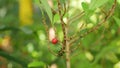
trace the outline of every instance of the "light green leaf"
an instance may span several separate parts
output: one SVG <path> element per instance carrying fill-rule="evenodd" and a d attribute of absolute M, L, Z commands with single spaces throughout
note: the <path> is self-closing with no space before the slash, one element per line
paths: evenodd
<path fill-rule="evenodd" d="M 29 62 L 28 67 L 44 67 L 46 65 L 42 62 L 38 61 L 35 61 L 30 63 Z"/>
<path fill-rule="evenodd" d="M 120 28 L 120 19 L 119 18 L 114 16 L 114 18 L 116 22 L 116 23 Z"/>
<path fill-rule="evenodd" d="M 117 1 L 120 5 L 120 0 L 118 0 Z"/>
<path fill-rule="evenodd" d="M 52 24 L 53 24 L 52 21 L 53 16 L 52 11 L 49 5 L 47 0 L 40 0 L 42 4 L 42 5 L 47 13 L 48 17 L 49 17 Z"/>
<path fill-rule="evenodd" d="M 94 10 L 89 9 L 89 4 L 85 2 L 82 2 L 82 7 L 85 12 L 85 18 L 88 19 L 91 15 L 92 17 L 92 15 L 94 12 Z"/>
<path fill-rule="evenodd" d="M 54 23 L 59 21 L 60 17 L 59 18 L 59 14 L 56 14 L 54 17 Z"/>
<path fill-rule="evenodd" d="M 93 10 L 101 6 L 110 0 L 92 0 L 90 5 L 89 9 Z"/>

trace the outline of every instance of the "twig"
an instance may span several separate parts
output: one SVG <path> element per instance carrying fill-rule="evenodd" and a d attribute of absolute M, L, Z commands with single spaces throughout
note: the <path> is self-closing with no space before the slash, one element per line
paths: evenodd
<path fill-rule="evenodd" d="M 65 51 L 66 53 L 66 68 L 71 68 L 70 61 L 70 50 L 69 41 L 67 39 L 68 31 L 68 27 L 66 26 L 64 20 L 63 22 L 63 17 L 66 13 L 66 6 L 64 4 L 64 13 L 62 15 L 61 11 L 62 7 L 60 3 L 60 0 L 56 0 L 58 1 L 58 6 L 60 19 L 62 27 L 63 34 L 64 36 L 63 47 L 60 51 L 60 55 L 62 51 L 64 54 L 64 50 L 67 50 Z M 68 4 L 68 6 L 69 6 L 69 5 Z M 67 10 L 68 10 L 68 9 L 67 8 Z M 67 24 L 68 24 L 68 23 L 67 22 Z"/>
<path fill-rule="evenodd" d="M 52 50 L 48 44 L 48 48 L 49 52 L 55 56 L 59 56 L 53 51 Z"/>
<path fill-rule="evenodd" d="M 67 36 L 65 28 L 66 27 L 64 22 L 63 19 L 63 15 L 66 13 L 62 14 L 61 11 L 62 7 L 60 3 L 60 0 L 57 0 L 58 6 L 58 8 L 60 19 L 62 27 L 63 35 L 64 35 L 64 39 L 62 47 L 62 49 L 60 50 L 58 55 L 61 56 L 62 56 L 63 52 L 64 53 L 66 42 L 66 34 Z"/>
<path fill-rule="evenodd" d="M 94 27 L 89 30 L 83 34 L 82 34 L 78 37 L 75 38 L 75 39 L 71 41 L 71 45 L 73 43 L 80 38 L 82 38 L 89 34 L 89 33 L 93 32 L 98 29 L 101 25 L 105 23 L 107 20 L 113 13 L 116 6 L 116 2 L 118 1 L 114 0 L 114 3 L 108 13 L 106 17 Z"/>
<path fill-rule="evenodd" d="M 62 15 L 62 18 L 66 13 L 67 9 L 66 8 L 66 3 L 64 3 L 64 11 Z"/>
<path fill-rule="evenodd" d="M 84 15 L 84 11 L 83 11 L 79 13 L 68 20 L 69 24 L 70 24 L 80 18 Z"/>
<path fill-rule="evenodd" d="M 67 43 L 66 48 L 66 52 L 67 50 L 66 55 L 66 68 L 71 68 L 70 57 L 70 47 Z"/>
<path fill-rule="evenodd" d="M 81 42 L 79 42 L 77 46 L 75 46 L 77 47 L 72 50 L 72 51 L 76 49 L 80 48 L 79 50 L 83 50 L 82 47 L 83 49 L 82 45 L 83 46 Z M 73 54 L 71 57 L 74 57 L 81 54 L 78 53 Z"/>
<path fill-rule="evenodd" d="M 47 41 L 50 42 L 49 39 L 49 31 L 47 23 L 46 25 L 46 20 L 43 16 L 42 21 L 42 22 L 45 28 L 45 30 L 47 34 Z M 57 55 L 53 50 L 52 52 L 52 48 L 51 50 L 49 45 L 48 44 L 48 49 L 53 55 L 57 56 Z"/>
<path fill-rule="evenodd" d="M 76 44 L 76 47 L 71 49 L 71 53 L 72 52 L 80 47 L 81 43 L 80 41 L 77 46 Z"/>
<path fill-rule="evenodd" d="M 101 41 L 105 36 L 104 37 L 105 27 L 102 32 L 100 37 L 91 45 L 91 47 L 99 44 Z"/>
<path fill-rule="evenodd" d="M 85 25 L 86 24 L 82 24 L 79 29 L 79 31 L 78 31 L 74 34 L 72 34 L 74 35 L 69 38 L 68 39 L 68 40 L 72 40 L 73 39 L 78 35 L 81 30 Z M 71 45 L 71 44 L 70 43 L 70 45 Z"/>
<path fill-rule="evenodd" d="M 47 36 L 47 39 L 49 39 L 49 29 L 47 23 L 46 25 L 46 20 L 43 16 L 42 21 L 43 25 L 44 25 Z"/>

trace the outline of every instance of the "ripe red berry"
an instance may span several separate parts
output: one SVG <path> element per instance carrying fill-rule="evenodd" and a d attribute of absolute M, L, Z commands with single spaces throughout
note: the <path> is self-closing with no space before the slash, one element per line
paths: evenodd
<path fill-rule="evenodd" d="M 57 44 L 58 41 L 57 38 L 53 38 L 52 41 L 53 44 Z"/>

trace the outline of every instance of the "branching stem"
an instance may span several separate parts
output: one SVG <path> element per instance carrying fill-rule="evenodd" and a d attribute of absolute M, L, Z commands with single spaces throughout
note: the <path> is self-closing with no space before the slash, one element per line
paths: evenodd
<path fill-rule="evenodd" d="M 81 34 L 78 38 L 77 36 L 69 43 L 72 44 L 73 43 L 80 38 L 82 38 L 89 34 L 90 33 L 95 31 L 96 30 L 107 21 L 107 20 L 113 13 L 116 6 L 116 4 L 117 0 L 114 0 L 114 3 L 111 8 L 108 12 L 107 16 L 94 27 L 89 30 L 83 34 Z"/>

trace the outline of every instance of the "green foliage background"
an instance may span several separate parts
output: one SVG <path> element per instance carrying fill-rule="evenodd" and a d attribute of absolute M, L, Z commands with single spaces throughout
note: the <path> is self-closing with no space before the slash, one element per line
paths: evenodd
<path fill-rule="evenodd" d="M 38 5 L 38 1 L 33 1 L 34 8 L 34 14 L 33 18 L 35 23 L 31 26 L 20 27 L 19 23 L 19 17 L 18 13 L 19 9 L 18 0 L 0 0 L 0 41 L 5 35 L 9 35 L 11 37 L 13 49 L 14 50 L 11 54 L 7 54 L 7 53 L 1 50 L 0 52 L 0 56 L 2 56 L 9 60 L 7 61 L 12 64 L 14 68 L 22 67 L 20 68 L 22 68 L 26 66 L 30 67 L 35 66 L 39 66 L 42 68 L 44 68 L 53 64 L 57 64 L 58 68 L 65 68 L 65 61 L 62 57 L 57 57 L 51 54 L 48 49 L 47 46 L 55 46 L 51 43 L 47 44 L 47 40 L 45 29 L 42 23 L 42 14 L 41 10 Z M 110 17 L 108 21 L 97 30 L 94 32 L 89 34 L 85 37 L 75 42 L 73 47 L 77 47 L 77 43 L 81 42 L 81 43 L 80 47 L 71 54 L 71 68 L 120 68 L 120 12 L 119 14 L 120 8 L 120 0 L 117 0 L 117 5 L 114 13 L 112 17 Z M 101 15 L 104 16 L 100 9 L 101 9 L 106 12 L 109 10 L 113 3 L 113 0 L 91 0 L 91 4 L 86 3 L 86 1 L 82 2 L 79 2 L 82 0 L 71 0 L 70 8 L 69 12 L 70 14 L 70 18 L 83 10 L 85 11 L 85 15 L 82 18 L 75 21 L 70 24 L 69 33 L 70 37 L 72 35 L 79 30 L 76 26 L 77 26 L 81 23 L 84 23 L 88 26 L 85 26 L 83 30 L 81 30 L 80 34 L 91 28 L 93 26 L 97 24 L 97 23 L 102 20 L 99 19 Z M 61 42 L 63 38 L 63 36 L 61 26 L 59 22 L 59 16 L 55 15 L 53 23 L 57 30 L 57 34 L 60 40 Z M 47 24 L 48 24 L 50 28 L 52 25 L 51 25 L 49 19 L 52 15 L 49 14 L 47 18 L 48 19 Z M 55 5 L 54 8 L 56 8 L 56 0 L 53 0 Z M 49 11 L 45 13 L 47 14 L 52 12 L 48 10 Z M 53 49 L 60 48 L 56 46 L 57 44 Z M 49 9 L 47 6 L 44 8 Z"/>

